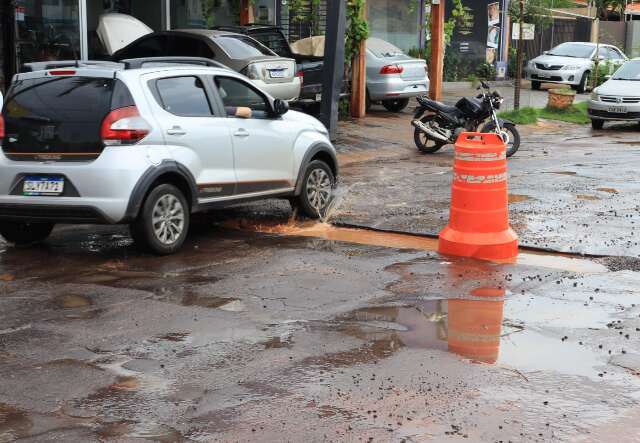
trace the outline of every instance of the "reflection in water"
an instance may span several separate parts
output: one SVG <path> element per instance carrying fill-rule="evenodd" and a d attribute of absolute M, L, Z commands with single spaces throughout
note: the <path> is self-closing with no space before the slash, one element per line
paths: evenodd
<path fill-rule="evenodd" d="M 434 300 L 419 302 L 412 306 L 385 306 L 360 309 L 342 318 L 345 322 L 341 328 L 344 333 L 358 338 L 377 343 L 386 343 L 391 348 L 437 349 L 449 351 L 475 361 L 493 364 L 498 360 L 504 300 L 504 289 L 481 288 L 473 291 L 472 298 L 466 299 Z"/>

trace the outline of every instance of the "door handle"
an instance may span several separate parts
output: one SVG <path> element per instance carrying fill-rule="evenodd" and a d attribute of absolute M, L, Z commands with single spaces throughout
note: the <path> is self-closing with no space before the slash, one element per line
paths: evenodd
<path fill-rule="evenodd" d="M 242 128 L 240 129 L 238 129 L 233 135 L 236 137 L 244 138 L 249 136 L 250 135 L 248 131 Z"/>
<path fill-rule="evenodd" d="M 179 126 L 173 126 L 172 128 L 167 130 L 167 134 L 170 135 L 174 135 L 178 136 L 182 135 L 186 135 L 186 131 Z"/>

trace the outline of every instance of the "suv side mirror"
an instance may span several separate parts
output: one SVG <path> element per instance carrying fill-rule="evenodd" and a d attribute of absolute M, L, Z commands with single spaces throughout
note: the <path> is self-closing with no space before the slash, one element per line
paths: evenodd
<path fill-rule="evenodd" d="M 275 115 L 279 116 L 283 115 L 289 110 L 289 106 L 287 102 L 283 100 L 279 99 L 275 99 L 273 103 L 273 111 Z"/>

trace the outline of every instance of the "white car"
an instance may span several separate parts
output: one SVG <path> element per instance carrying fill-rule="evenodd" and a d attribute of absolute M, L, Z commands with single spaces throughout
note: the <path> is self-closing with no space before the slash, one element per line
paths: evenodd
<path fill-rule="evenodd" d="M 594 68 L 594 60 L 597 56 L 600 63 L 608 64 L 613 71 L 623 64 L 627 59 L 623 52 L 611 45 L 598 45 L 587 42 L 567 42 L 559 45 L 539 56 L 529 61 L 525 69 L 526 78 L 531 81 L 532 89 L 539 90 L 542 83 L 556 83 L 569 85 L 581 93 L 585 92 L 588 85 L 589 76 Z"/>
<path fill-rule="evenodd" d="M 606 121 L 635 121 L 640 122 L 640 57 L 627 62 L 610 78 L 592 92 L 588 105 L 588 112 L 594 129 L 602 129 Z"/>
<path fill-rule="evenodd" d="M 152 59 L 126 61 L 122 64 L 109 62 L 46 62 L 31 65 L 33 72 L 21 73 L 14 78 L 6 97 L 7 105 L 0 116 L 0 235 L 14 244 L 28 244 L 46 239 L 56 223 L 130 224 L 134 240 L 158 254 L 169 254 L 178 250 L 186 238 L 192 213 L 254 199 L 283 198 L 298 206 L 304 215 L 318 218 L 330 204 L 338 170 L 335 150 L 322 123 L 308 115 L 289 110 L 286 102 L 269 96 L 240 74 L 224 68 L 210 67 L 216 63 L 206 59 Z M 211 66 L 198 66 L 207 61 Z"/>

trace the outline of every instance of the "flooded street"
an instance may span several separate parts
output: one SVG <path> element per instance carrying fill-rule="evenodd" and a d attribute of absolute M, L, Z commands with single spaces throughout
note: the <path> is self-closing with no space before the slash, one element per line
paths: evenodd
<path fill-rule="evenodd" d="M 440 256 L 434 236 L 447 223 L 453 153 L 451 146 L 432 156 L 420 155 L 414 147 L 406 115 L 375 113 L 362 124 L 343 123 L 338 144 L 342 175 L 339 200 L 327 223 L 295 222 L 287 202 L 253 204 L 198 217 L 183 251 L 170 257 L 156 257 L 136 251 L 125 227 L 58 227 L 46 244 L 22 250 L 0 242 L 0 441 L 122 442 L 299 441 L 468 442 L 640 442 L 640 250 L 636 228 L 638 219 L 635 130 L 625 128 L 595 133 L 585 127 L 545 122 L 524 130 L 523 147 L 509 163 L 511 218 L 523 246 L 516 262 L 499 263 Z"/>

